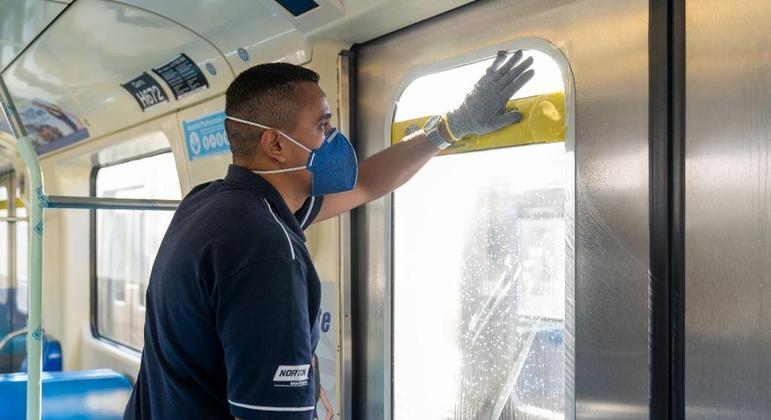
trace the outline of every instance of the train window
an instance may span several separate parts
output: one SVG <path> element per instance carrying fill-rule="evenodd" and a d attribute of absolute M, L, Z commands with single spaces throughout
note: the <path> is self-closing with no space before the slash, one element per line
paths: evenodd
<path fill-rule="evenodd" d="M 18 315 L 27 315 L 28 295 L 28 279 L 29 269 L 28 265 L 29 245 L 29 222 L 25 220 L 28 216 L 26 208 L 22 201 L 22 187 L 19 183 L 15 189 L 16 203 L 14 212 L 14 216 L 18 219 L 15 223 L 16 227 L 16 234 L 15 238 L 16 244 L 15 251 L 16 285 L 15 283 L 16 296 L 15 301 Z"/>
<path fill-rule="evenodd" d="M 141 351 L 144 343 L 143 333 L 145 306 L 145 295 L 151 268 L 161 241 L 173 215 L 171 211 L 96 210 L 95 219 L 96 335 Z M 168 152 L 100 168 L 96 173 L 94 186 L 96 197 L 119 198 L 137 198 L 178 199 L 182 196 L 173 155 Z"/>
<path fill-rule="evenodd" d="M 11 288 L 9 274 L 10 259 L 8 241 L 8 231 L 9 223 L 6 221 L 0 221 L 0 305 L 4 305 L 7 303 L 9 290 Z M 8 207 L 8 189 L 6 185 L 0 184 L 0 219 L 9 217 Z M 6 332 L 0 329 L 0 336 Z M 0 183 L 4 181 L 0 175 Z M 0 317 L 6 314 L 0 313 Z"/>
<path fill-rule="evenodd" d="M 509 102 L 524 113 L 524 121 L 490 136 L 472 139 L 464 146 L 431 160 L 419 174 L 393 194 L 393 406 L 395 419 L 542 418 L 563 418 L 566 410 L 565 289 L 571 236 L 567 201 L 572 192 L 572 154 L 566 151 L 563 72 L 559 64 L 544 52 L 527 51 L 534 59 L 535 77 Z M 493 60 L 485 60 L 422 77 L 408 85 L 398 100 L 393 125 L 397 138 L 420 126 L 427 116 L 444 113 L 458 105 Z"/>
<path fill-rule="evenodd" d="M 28 222 L 24 220 L 27 216 L 25 207 L 21 199 L 22 188 L 14 172 L 9 172 L 0 176 L 0 235 L 0 338 L 25 326 L 27 317 L 28 273 Z M 0 356 L 0 372 L 16 371 L 21 360 L 14 356 L 21 348 L 18 343 L 11 343 Z"/>

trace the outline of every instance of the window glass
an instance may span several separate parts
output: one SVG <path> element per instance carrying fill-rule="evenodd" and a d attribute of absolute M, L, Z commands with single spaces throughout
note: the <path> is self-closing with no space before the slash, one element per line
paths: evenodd
<path fill-rule="evenodd" d="M 145 307 L 145 295 L 152 265 L 163 237 L 173 215 L 173 211 L 96 210 L 97 328 L 100 335 L 139 350 L 144 346 L 143 333 Z M 135 160 L 99 169 L 96 178 L 96 196 L 110 198 L 131 198 L 180 199 L 181 193 L 175 164 L 171 152 Z"/>
<path fill-rule="evenodd" d="M 29 247 L 29 221 L 15 221 L 16 229 L 16 299 L 17 317 L 26 317 L 28 304 L 28 285 L 29 267 L 28 263 Z M 27 210 L 24 206 L 21 199 L 21 194 L 22 190 L 21 185 L 17 185 L 16 191 L 17 205 L 15 209 L 15 217 L 20 218 L 28 218 Z"/>
<path fill-rule="evenodd" d="M 537 140 L 515 147 L 484 148 L 434 158 L 409 182 L 393 194 L 393 403 L 395 419 L 465 419 L 564 418 L 565 409 L 565 286 L 568 255 L 566 201 L 574 186 L 569 185 L 572 154 L 566 152 L 564 141 L 544 143 Z M 490 64 L 492 59 L 421 77 L 409 85 L 398 100 L 394 123 L 443 113 L 457 106 Z M 534 57 L 535 78 L 512 99 L 564 91 L 562 69 L 548 55 L 535 51 L 525 52 Z"/>
<path fill-rule="evenodd" d="M 8 294 L 10 286 L 9 271 L 9 255 L 8 251 L 9 247 L 8 229 L 9 223 L 5 221 L 0 221 L 0 305 L 5 305 L 8 300 Z M 9 207 L 8 198 L 8 189 L 5 183 L 5 179 L 0 176 L 0 218 L 4 218 L 9 216 L 8 207 Z M 4 319 L 5 313 L 0 313 L 0 323 Z M 0 334 L 3 331 L 2 326 L 0 326 Z M 0 307 L 0 311 L 4 311 Z"/>

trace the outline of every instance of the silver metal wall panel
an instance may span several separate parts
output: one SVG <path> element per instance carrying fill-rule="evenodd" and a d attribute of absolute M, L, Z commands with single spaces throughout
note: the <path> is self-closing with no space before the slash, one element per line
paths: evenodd
<path fill-rule="evenodd" d="M 488 50 L 492 56 L 497 48 L 523 38 L 542 38 L 556 45 L 571 63 L 576 91 L 575 147 L 576 161 L 575 405 L 577 418 L 647 418 L 649 393 L 648 342 L 648 1 L 639 0 L 587 0 L 566 2 L 560 0 L 482 1 L 368 44 L 359 51 L 357 143 L 362 159 L 388 146 L 394 100 L 406 84 L 434 62 L 446 61 L 471 51 Z M 354 278 L 358 292 L 359 319 L 353 320 L 362 336 L 356 347 L 360 361 L 356 375 L 364 379 L 358 400 L 361 408 L 352 418 L 390 418 L 391 383 L 390 303 L 390 198 L 368 204 L 357 218 L 359 262 Z"/>
<path fill-rule="evenodd" d="M 771 419 L 771 224 L 771 34 L 769 27 L 771 5 L 768 1 L 690 0 L 686 3 L 686 191 L 686 413 L 688 418 L 713 419 Z"/>

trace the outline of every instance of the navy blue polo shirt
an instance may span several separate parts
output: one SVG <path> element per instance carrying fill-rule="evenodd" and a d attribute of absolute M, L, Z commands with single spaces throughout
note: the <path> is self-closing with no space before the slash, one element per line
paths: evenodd
<path fill-rule="evenodd" d="M 314 374 L 310 361 L 319 339 L 320 283 L 306 246 L 303 231 L 318 213 L 322 200 L 310 198 L 296 214 L 291 213 L 278 192 L 264 179 L 246 169 L 231 164 L 225 179 L 197 186 L 182 200 L 163 239 L 153 266 L 146 297 L 145 343 L 138 377 L 123 419 L 215 419 L 235 417 L 246 419 L 311 419 L 314 407 Z"/>

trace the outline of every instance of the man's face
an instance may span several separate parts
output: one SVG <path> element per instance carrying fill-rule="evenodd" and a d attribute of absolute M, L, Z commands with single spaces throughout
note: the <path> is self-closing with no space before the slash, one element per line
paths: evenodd
<path fill-rule="evenodd" d="M 317 84 L 310 82 L 302 82 L 298 91 L 298 103 L 301 108 L 296 110 L 297 114 L 297 118 L 295 126 L 292 131 L 288 134 L 310 149 L 315 149 L 321 146 L 326 132 L 332 128 L 330 121 L 332 114 L 325 94 Z"/>
<path fill-rule="evenodd" d="M 295 127 L 287 134 L 308 148 L 313 149 L 319 148 L 323 142 L 325 133 L 332 128 L 330 121 L 332 116 L 326 96 L 317 84 L 310 82 L 303 82 L 298 90 L 298 103 L 300 108 L 296 110 L 297 114 Z M 308 161 L 309 153 L 301 148 L 292 144 L 288 140 L 284 143 L 288 162 L 292 162 L 294 166 L 304 166 Z M 299 171 L 298 173 L 309 194 L 311 187 L 311 173 L 307 171 Z"/>

